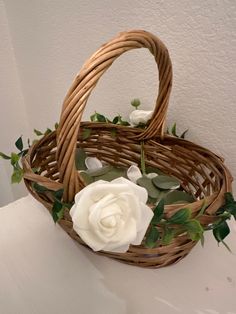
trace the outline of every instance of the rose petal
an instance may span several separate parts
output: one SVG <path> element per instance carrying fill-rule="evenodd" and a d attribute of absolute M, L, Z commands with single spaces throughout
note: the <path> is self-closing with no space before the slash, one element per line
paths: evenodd
<path fill-rule="evenodd" d="M 119 241 L 113 241 L 113 237 L 111 240 L 111 242 L 109 242 L 104 246 L 103 250 L 108 251 L 112 251 L 117 248 L 120 247 L 128 245 L 134 241 L 136 237 L 137 234 L 136 223 L 134 219 L 130 219 L 129 224 L 129 228 L 127 228 L 124 230 L 123 231 L 123 235 L 122 239 L 119 239 Z"/>
<path fill-rule="evenodd" d="M 130 181 L 134 183 L 136 183 L 139 178 L 142 177 L 142 174 L 140 170 L 137 166 L 133 165 L 132 165 L 128 168 L 127 172 L 127 176 Z"/>
<path fill-rule="evenodd" d="M 147 190 L 144 188 L 135 184 L 132 182 L 122 177 L 120 177 L 111 181 L 112 182 L 122 184 L 124 185 L 125 184 L 129 186 L 132 190 L 133 192 L 139 200 L 140 202 L 145 203 L 147 202 L 148 196 Z"/>
<path fill-rule="evenodd" d="M 148 178 L 152 179 L 158 176 L 158 174 L 156 173 L 150 173 L 146 175 Z"/>
<path fill-rule="evenodd" d="M 141 211 L 142 217 L 141 217 L 139 225 L 137 226 L 138 230 L 136 231 L 138 231 L 136 239 L 131 243 L 134 245 L 140 245 L 143 239 L 151 221 L 154 214 L 152 210 L 146 205 L 145 204 L 141 204 L 142 209 Z"/>
<path fill-rule="evenodd" d="M 139 125 L 141 123 L 146 124 L 151 118 L 153 114 L 153 111 L 137 110 L 135 110 L 131 112 L 129 116 L 130 123 L 135 126 Z"/>
<path fill-rule="evenodd" d="M 99 169 L 103 167 L 102 163 L 98 158 L 94 157 L 87 157 L 85 160 L 85 164 L 88 170 L 95 170 Z"/>
<path fill-rule="evenodd" d="M 104 246 L 106 245 L 106 241 L 110 241 L 108 237 L 105 241 L 98 238 L 96 234 L 91 231 L 93 230 L 83 230 L 79 228 L 75 225 L 73 225 L 73 227 L 76 233 L 79 234 L 79 235 L 86 244 L 95 251 L 98 251 L 103 250 Z"/>

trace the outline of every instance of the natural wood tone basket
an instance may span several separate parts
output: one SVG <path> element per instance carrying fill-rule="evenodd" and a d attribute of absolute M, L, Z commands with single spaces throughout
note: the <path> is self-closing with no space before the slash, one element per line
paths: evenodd
<path fill-rule="evenodd" d="M 64 100 L 59 126 L 57 130 L 45 136 L 30 148 L 29 153 L 23 158 L 24 176 L 25 183 L 31 194 L 51 211 L 53 201 L 49 192 L 37 193 L 31 186 L 35 182 L 55 191 L 64 187 L 64 202 L 73 201 L 75 194 L 82 189 L 85 185 L 75 166 L 75 151 L 77 147 L 82 147 L 89 156 L 94 156 L 113 165 L 128 166 L 134 163 L 140 163 L 141 141 L 144 141 L 145 158 L 147 166 L 157 167 L 164 172 L 179 179 L 184 190 L 193 195 L 197 200 L 193 203 L 188 205 L 192 211 L 192 218 L 197 215 L 202 205 L 202 198 L 209 205 L 205 213 L 198 218 L 202 225 L 206 226 L 216 220 L 215 212 L 224 202 L 224 193 L 231 190 L 232 177 L 220 158 L 210 151 L 191 142 L 164 134 L 164 126 L 172 82 L 172 67 L 168 52 L 164 44 L 156 37 L 150 33 L 137 30 L 122 33 L 101 47 L 84 65 L 73 83 Z M 146 130 L 107 123 L 81 122 L 82 115 L 89 96 L 101 76 L 111 65 L 115 59 L 125 52 L 137 48 L 148 48 L 155 59 L 159 72 L 159 91 L 153 116 Z M 98 253 L 133 265 L 148 267 L 162 267 L 178 261 L 187 255 L 196 242 L 187 238 L 186 234 L 180 234 L 167 246 L 160 246 L 149 250 L 143 245 L 130 247 L 127 253 L 98 252 Z M 60 226 L 74 239 L 85 246 L 87 246 L 74 231 L 69 210 L 65 210 L 64 218 L 59 221 Z M 166 205 L 165 214 L 169 217 L 184 205 Z M 83 141 L 81 134 L 84 127 L 92 130 L 91 136 Z M 32 169 L 40 167 L 40 174 L 35 174 Z M 112 135 L 112 130 L 116 129 L 117 135 L 115 139 Z"/>

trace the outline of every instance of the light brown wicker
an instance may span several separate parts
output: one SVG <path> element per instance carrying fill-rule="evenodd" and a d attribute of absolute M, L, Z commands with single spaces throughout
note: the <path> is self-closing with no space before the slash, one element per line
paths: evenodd
<path fill-rule="evenodd" d="M 220 158 L 209 150 L 188 141 L 164 134 L 164 126 L 172 82 L 172 66 L 168 52 L 164 44 L 152 34 L 141 30 L 135 30 L 121 33 L 103 46 L 86 62 L 75 79 L 64 100 L 59 126 L 57 130 L 45 136 L 31 147 L 28 154 L 23 158 L 24 178 L 26 186 L 33 196 L 47 207 L 51 212 L 53 201 L 49 192 L 37 193 L 31 185 L 35 182 L 53 190 L 64 189 L 64 201 L 69 202 L 73 201 L 75 194 L 86 185 L 75 167 L 75 151 L 77 147 L 82 147 L 89 156 L 94 156 L 113 165 L 128 166 L 135 162 L 140 163 L 141 142 L 144 141 L 145 158 L 147 166 L 157 167 L 168 175 L 174 176 L 180 180 L 183 189 L 194 196 L 196 201 L 188 206 L 192 211 L 192 218 L 198 214 L 202 205 L 203 198 L 208 206 L 206 212 L 198 217 L 201 224 L 205 227 L 216 220 L 216 211 L 224 202 L 224 193 L 231 190 L 232 177 Z M 153 116 L 146 130 L 108 123 L 81 122 L 82 115 L 89 96 L 101 76 L 122 53 L 137 48 L 148 48 L 155 59 L 159 72 L 159 91 Z M 98 252 L 100 254 L 134 265 L 146 267 L 159 267 L 171 264 L 178 261 L 187 255 L 196 242 L 189 239 L 185 233 L 179 233 L 169 245 L 148 249 L 143 245 L 130 247 L 128 252 L 124 253 Z M 59 222 L 60 226 L 74 239 L 85 246 L 87 246 L 73 230 L 69 210 L 66 210 L 64 216 Z M 165 210 L 165 215 L 170 216 L 183 206 L 179 205 L 166 205 Z M 84 127 L 92 130 L 91 136 L 83 141 L 81 134 Z M 39 174 L 34 173 L 33 168 L 41 167 Z M 114 129 L 116 130 L 116 138 L 111 134 Z"/>

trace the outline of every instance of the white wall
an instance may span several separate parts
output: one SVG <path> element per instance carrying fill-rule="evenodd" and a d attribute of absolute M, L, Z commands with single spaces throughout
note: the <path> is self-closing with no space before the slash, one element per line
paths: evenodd
<path fill-rule="evenodd" d="M 97 1 L 63 0 L 20 0 L 5 0 L 8 20 L 30 127 L 42 129 L 53 125 L 59 117 L 62 100 L 74 77 L 86 59 L 103 43 L 120 31 L 137 28 L 148 30 L 159 36 L 166 44 L 172 57 L 174 72 L 174 85 L 169 110 L 168 120 L 169 124 L 176 121 L 181 130 L 189 128 L 189 139 L 203 145 L 224 156 L 228 165 L 236 177 L 236 133 L 235 129 L 236 113 L 234 109 L 236 97 L 236 1 L 232 0 L 199 0 L 160 1 L 153 0 L 113 1 L 103 0 Z M 127 115 L 130 110 L 128 103 L 133 97 L 138 97 L 146 104 L 146 108 L 151 108 L 156 92 L 156 71 L 154 62 L 146 50 L 130 52 L 118 60 L 97 87 L 88 104 L 87 116 L 95 110 L 112 115 L 119 113 Z"/>
<path fill-rule="evenodd" d="M 4 6 L 4 3 L 0 0 L 0 128 L 1 132 L 0 139 L 0 150 L 6 153 L 10 153 L 11 151 L 15 151 L 14 143 L 18 136 L 23 135 L 27 138 L 28 132 L 28 118 L 26 114 L 26 110 L 24 105 L 24 101 L 19 81 L 14 52 L 8 27 L 8 23 Z M 11 185 L 10 178 L 12 170 L 10 164 L 0 159 L 0 206 L 1 206 L 27 193 L 26 192 L 24 185 Z"/>

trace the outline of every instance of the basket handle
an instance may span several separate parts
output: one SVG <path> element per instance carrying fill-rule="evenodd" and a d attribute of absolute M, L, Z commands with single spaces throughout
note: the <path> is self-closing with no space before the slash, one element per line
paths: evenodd
<path fill-rule="evenodd" d="M 74 160 L 77 138 L 83 112 L 89 96 L 92 91 L 103 74 L 121 54 L 129 50 L 139 48 L 147 48 L 154 57 L 158 67 L 159 73 L 159 91 L 153 115 L 147 128 L 142 132 L 135 136 L 139 140 L 149 139 L 159 135 L 163 136 L 164 132 L 164 126 L 171 89 L 172 83 L 172 66 L 168 51 L 164 44 L 156 37 L 152 34 L 148 32 L 140 30 L 132 30 L 134 31 L 123 32 L 119 34 L 113 39 L 104 45 L 88 59 L 75 79 L 64 100 L 57 134 L 57 158 L 60 175 L 60 181 L 63 182 L 64 190 L 64 199 L 67 201 L 72 201 L 75 195 L 83 184 L 77 173 Z"/>

